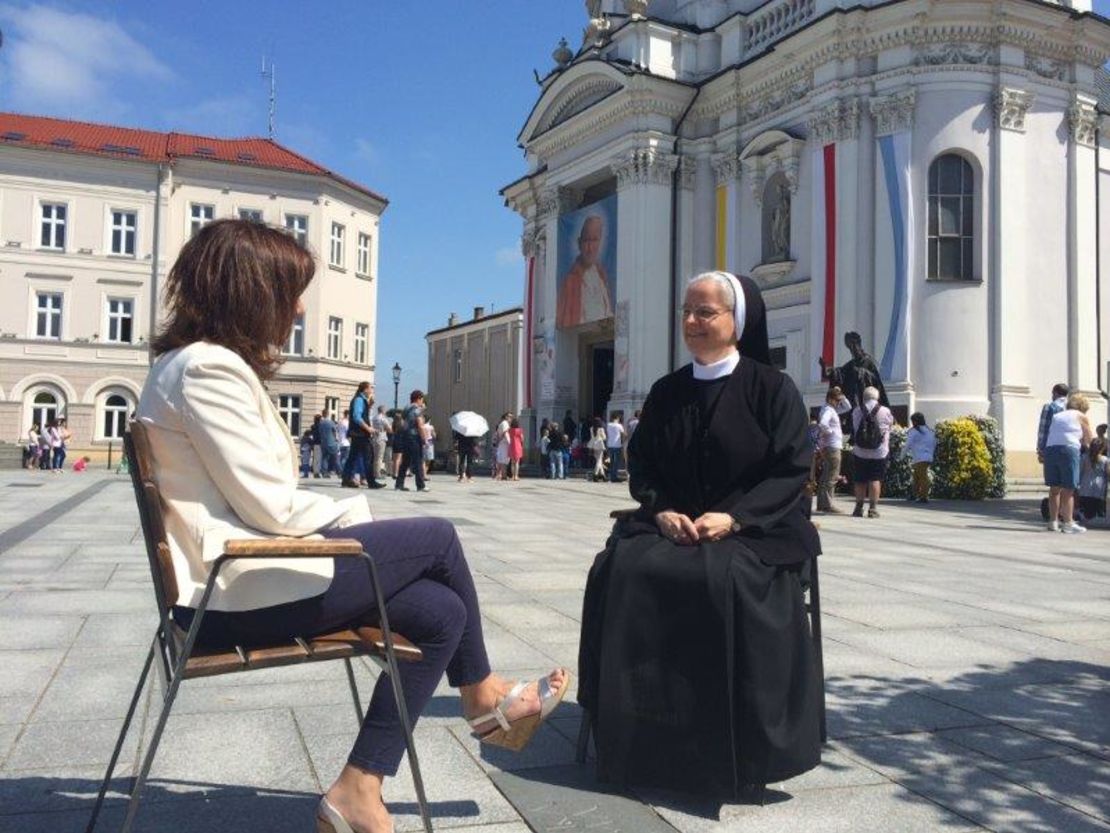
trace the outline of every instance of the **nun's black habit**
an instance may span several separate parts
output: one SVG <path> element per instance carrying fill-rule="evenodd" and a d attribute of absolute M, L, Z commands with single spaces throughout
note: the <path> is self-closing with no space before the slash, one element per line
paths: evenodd
<path fill-rule="evenodd" d="M 631 494 L 641 504 L 635 518 L 618 522 L 590 572 L 585 594 L 580 655 L 579 700 L 594 725 L 599 778 L 620 785 L 651 785 L 734 798 L 745 785 L 780 782 L 817 766 L 820 758 L 819 719 L 821 691 L 802 593 L 803 565 L 820 550 L 816 530 L 803 514 L 798 500 L 810 469 L 807 411 L 791 379 L 770 365 L 764 305 L 756 284 L 741 278 L 747 315 L 740 342 L 741 361 L 731 375 L 710 383 L 694 379 L 690 364 L 654 383 L 628 448 Z M 675 510 L 694 519 L 707 512 L 727 512 L 743 526 L 740 532 L 717 541 L 681 546 L 662 536 L 652 519 L 662 510 Z"/>

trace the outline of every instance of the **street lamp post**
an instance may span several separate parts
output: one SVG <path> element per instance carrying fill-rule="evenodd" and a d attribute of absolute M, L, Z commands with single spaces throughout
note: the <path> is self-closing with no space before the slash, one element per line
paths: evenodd
<path fill-rule="evenodd" d="M 402 370 L 401 366 L 396 362 L 392 369 L 392 375 L 394 386 L 394 410 L 398 409 L 398 396 L 399 386 Z"/>

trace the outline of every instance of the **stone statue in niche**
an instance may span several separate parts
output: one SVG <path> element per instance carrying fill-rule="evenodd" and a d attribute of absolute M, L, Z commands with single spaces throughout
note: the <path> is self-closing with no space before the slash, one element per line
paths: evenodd
<path fill-rule="evenodd" d="M 775 260 L 789 260 L 790 250 L 791 196 L 788 186 L 781 181 L 778 185 L 778 203 L 773 212 L 771 220 L 772 253 Z"/>
<path fill-rule="evenodd" d="M 775 176 L 768 182 L 764 192 L 763 207 L 763 263 L 785 262 L 791 259 L 790 249 L 791 243 L 791 191 L 785 178 L 780 174 Z"/>

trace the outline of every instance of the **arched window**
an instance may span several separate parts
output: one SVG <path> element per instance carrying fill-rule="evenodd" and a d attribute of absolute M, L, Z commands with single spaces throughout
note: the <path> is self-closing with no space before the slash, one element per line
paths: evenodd
<path fill-rule="evenodd" d="M 59 410 L 58 398 L 52 393 L 48 391 L 41 391 L 34 396 L 32 401 L 31 416 L 32 424 L 37 424 L 41 428 L 46 426 L 49 421 L 57 418 Z"/>
<path fill-rule="evenodd" d="M 974 194 L 975 190 L 974 171 L 967 160 L 956 154 L 945 154 L 935 159 L 929 167 L 928 200 L 928 278 L 933 279 L 973 280 L 974 276 Z"/>
<path fill-rule="evenodd" d="M 122 439 L 126 429 L 127 418 L 130 407 L 128 400 L 123 396 L 114 392 L 106 397 L 103 408 L 103 439 Z"/>

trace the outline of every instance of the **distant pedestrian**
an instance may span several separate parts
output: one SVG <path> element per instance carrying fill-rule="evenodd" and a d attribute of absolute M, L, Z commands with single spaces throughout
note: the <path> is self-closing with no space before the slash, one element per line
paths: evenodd
<path fill-rule="evenodd" d="M 324 413 L 316 425 L 317 448 L 319 461 L 318 466 L 318 474 L 330 479 L 333 474 L 341 476 L 342 470 L 340 463 L 340 449 L 337 425 L 329 413 Z"/>
<path fill-rule="evenodd" d="M 606 443 L 610 464 L 609 476 L 610 482 L 616 483 L 619 479 L 619 470 L 621 466 L 626 432 L 621 420 L 621 412 L 613 411 L 610 415 L 610 421 L 605 425 Z"/>
<path fill-rule="evenodd" d="M 48 470 L 51 468 L 52 456 L 52 435 L 55 422 L 52 418 L 43 425 L 39 435 L 39 470 Z"/>
<path fill-rule="evenodd" d="M 553 423 L 549 426 L 547 456 L 547 468 L 551 479 L 566 479 L 565 454 L 567 447 L 567 438 L 558 423 Z"/>
<path fill-rule="evenodd" d="M 435 448 L 436 432 L 433 424 L 429 421 L 425 421 L 422 427 L 421 435 L 422 437 L 422 462 L 425 480 L 427 479 L 435 458 Z"/>
<path fill-rule="evenodd" d="M 930 482 L 929 471 L 934 459 L 936 444 L 935 432 L 927 425 L 924 415 L 918 412 L 911 415 L 911 427 L 907 434 L 904 452 L 910 456 L 912 464 L 913 480 L 912 498 L 921 503 L 927 503 L 929 499 Z"/>
<path fill-rule="evenodd" d="M 627 437 L 629 441 L 640 421 L 641 411 L 639 410 L 635 410 L 633 416 L 629 421 L 627 425 Z"/>
<path fill-rule="evenodd" d="M 889 436 L 894 420 L 890 410 L 879 402 L 880 392 L 875 386 L 867 386 L 862 393 L 862 403 L 852 410 L 853 432 L 853 478 L 856 505 L 852 517 L 863 517 L 863 507 L 865 499 L 869 502 L 868 518 L 879 518 L 878 506 L 882 484 L 887 468 L 889 452 Z"/>
<path fill-rule="evenodd" d="M 371 472 L 374 479 L 387 476 L 387 471 L 385 465 L 386 451 L 392 431 L 392 421 L 386 414 L 384 406 L 378 406 L 371 420 L 371 427 L 375 430 L 372 439 L 372 457 Z"/>
<path fill-rule="evenodd" d="M 1080 480 L 1078 494 L 1079 512 L 1086 521 L 1106 517 L 1107 484 L 1110 461 L 1107 457 L 1107 442 L 1096 436 L 1081 461 Z"/>
<path fill-rule="evenodd" d="M 569 442 L 578 437 L 579 428 L 572 415 L 572 411 L 567 408 L 562 423 L 563 431 L 566 435 Z M 584 429 L 586 427 L 585 420 L 582 420 Z"/>
<path fill-rule="evenodd" d="M 400 466 L 403 455 L 404 437 L 405 426 L 403 416 L 403 410 L 396 409 L 392 412 L 390 433 L 391 447 L 391 476 L 395 478 L 400 470 Z"/>
<path fill-rule="evenodd" d="M 350 450 L 350 439 L 348 435 L 349 427 L 349 409 L 345 409 L 340 420 L 336 422 L 336 431 L 339 442 L 339 450 L 341 471 L 345 469 Z"/>
<path fill-rule="evenodd" d="M 466 436 L 456 431 L 452 433 L 456 444 L 458 477 L 458 482 L 470 482 L 472 478 L 477 438 Z"/>
<path fill-rule="evenodd" d="M 41 453 L 39 442 L 40 431 L 40 427 L 38 423 L 34 423 L 29 430 L 27 436 L 27 443 L 25 447 L 24 460 L 24 467 L 28 469 L 34 469 L 38 467 Z"/>
<path fill-rule="evenodd" d="M 599 418 L 595 418 L 592 425 L 590 438 L 587 445 L 594 457 L 594 467 L 592 477 L 594 482 L 606 480 L 604 461 L 607 436 L 604 425 Z"/>
<path fill-rule="evenodd" d="M 395 489 L 405 491 L 409 490 L 404 484 L 408 471 L 412 471 L 416 481 L 417 490 L 421 492 L 428 491 L 423 472 L 422 449 L 422 432 L 424 424 L 425 398 L 423 391 L 415 390 L 410 394 L 410 403 L 403 413 L 403 427 L 401 435 L 401 443 L 402 457 L 395 481 Z"/>
<path fill-rule="evenodd" d="M 307 479 L 312 473 L 314 435 L 312 427 L 305 430 L 301 436 L 299 444 L 300 466 L 300 476 Z"/>
<path fill-rule="evenodd" d="M 1061 383 L 1056 383 L 1052 389 L 1051 400 L 1042 407 L 1038 423 L 1036 449 L 1038 462 L 1044 467 L 1045 463 L 1045 450 L 1049 431 L 1054 415 L 1066 409 L 1067 398 L 1070 391 L 1068 385 Z M 1044 474 L 1046 485 L 1048 482 L 1048 474 L 1046 468 Z M 1056 519 L 1056 516 L 1049 515 L 1049 519 Z"/>
<path fill-rule="evenodd" d="M 1085 395 L 1073 392 L 1066 398 L 1066 408 L 1053 414 L 1049 427 L 1043 453 L 1044 461 L 1045 482 L 1049 489 L 1049 513 L 1048 530 L 1072 534 L 1085 532 L 1086 528 L 1074 521 L 1074 498 L 1079 485 L 1081 457 L 1081 447 L 1090 445 L 1094 437 L 1087 415 L 1089 403 Z"/>
<path fill-rule="evenodd" d="M 827 392 L 825 403 L 821 408 L 817 418 L 816 429 L 817 436 L 815 458 L 820 465 L 816 493 L 816 511 L 832 514 L 843 514 L 834 504 L 833 499 L 836 485 L 839 479 L 842 461 L 843 433 L 838 409 L 846 400 L 839 386 L 831 386 Z"/>
<path fill-rule="evenodd" d="M 91 457 L 87 456 L 83 456 L 74 463 L 72 467 L 73 471 L 79 473 L 86 471 L 88 465 L 91 461 Z"/>
<path fill-rule="evenodd" d="M 514 417 L 511 421 L 508 434 L 509 438 L 509 473 L 512 480 L 519 481 L 519 477 L 520 465 L 523 458 L 523 432 L 518 419 Z"/>
<path fill-rule="evenodd" d="M 368 467 L 370 446 L 372 440 L 373 430 L 369 423 L 372 404 L 370 392 L 371 386 L 370 381 L 363 381 L 358 385 L 349 405 L 349 415 L 348 436 L 351 443 L 347 461 L 343 469 L 342 482 L 343 487 L 358 488 L 364 483 L 368 486 L 377 483 Z"/>
<path fill-rule="evenodd" d="M 58 418 L 55 423 L 55 429 L 52 435 L 52 468 L 59 473 L 63 471 L 63 468 L 68 446 L 68 441 L 72 438 L 72 434 L 68 429 L 65 418 Z"/>
<path fill-rule="evenodd" d="M 498 423 L 493 439 L 495 447 L 495 464 L 493 477 L 496 481 L 506 479 L 510 459 L 509 452 L 509 438 L 508 434 L 511 424 L 512 413 L 506 412 Z"/>

